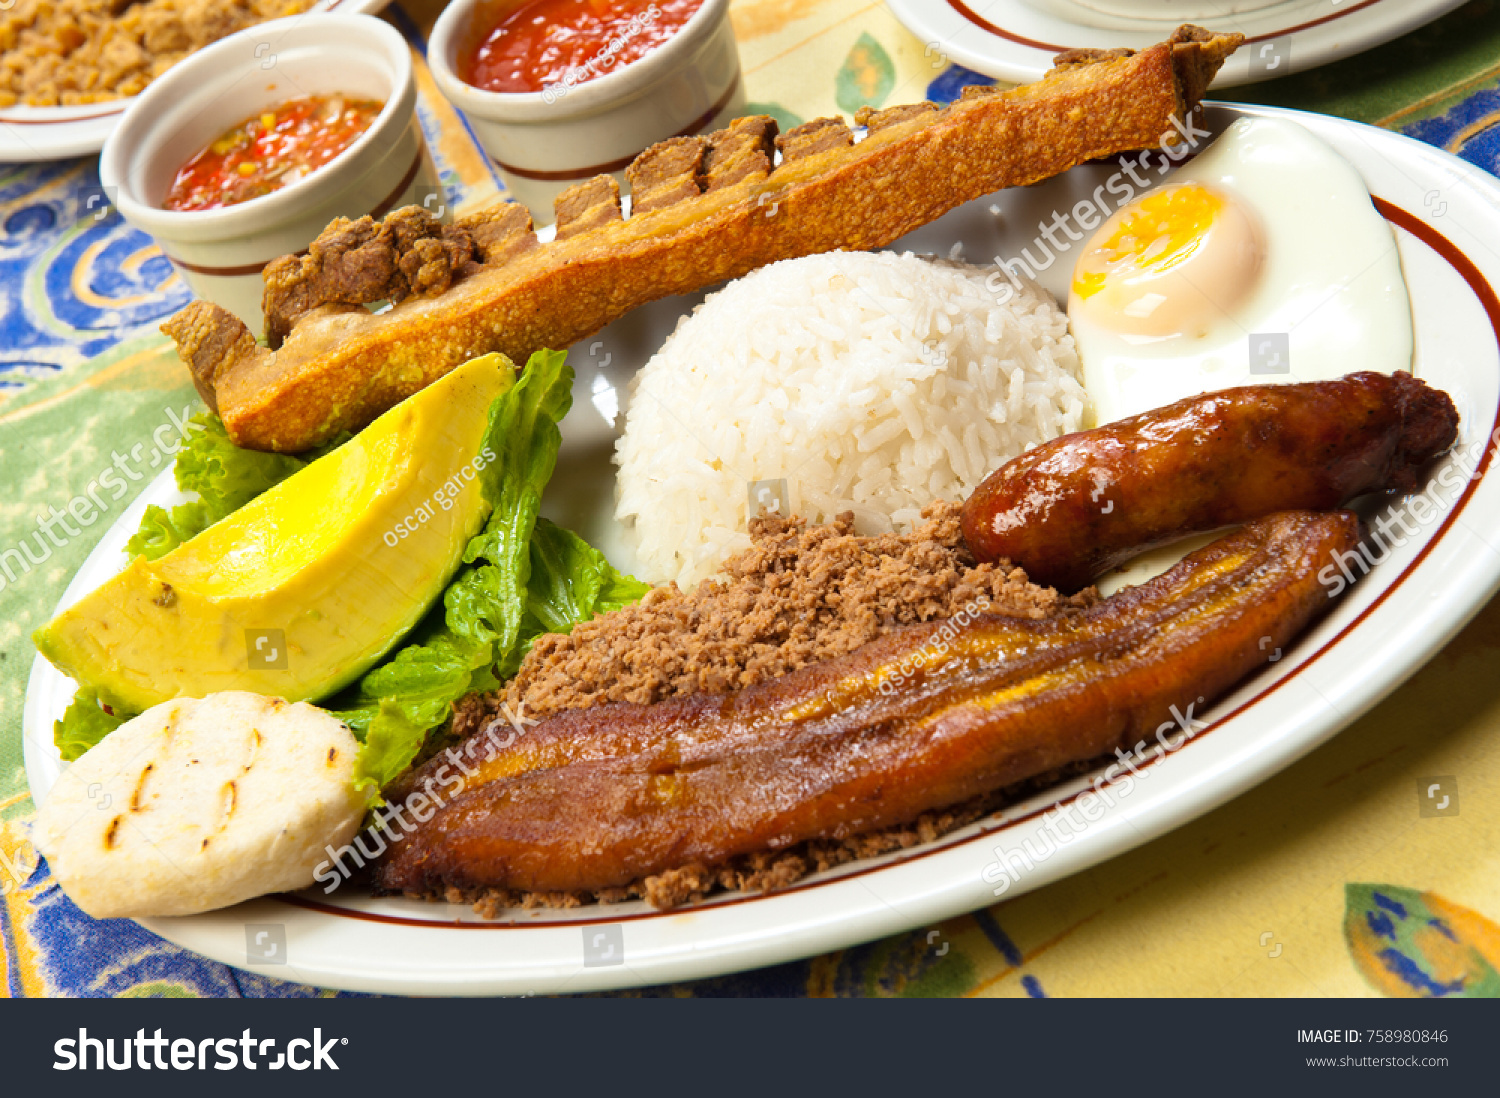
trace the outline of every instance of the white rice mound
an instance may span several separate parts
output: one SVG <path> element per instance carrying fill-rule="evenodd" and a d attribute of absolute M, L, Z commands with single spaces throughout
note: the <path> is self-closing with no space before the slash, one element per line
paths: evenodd
<path fill-rule="evenodd" d="M 852 510 L 860 534 L 910 529 L 930 501 L 964 499 L 990 471 L 1038 443 L 1081 428 L 1085 406 L 1078 359 L 1065 315 L 1048 292 L 1029 283 L 1017 292 L 994 268 L 888 253 L 839 252 L 777 262 L 725 286 L 686 317 L 632 382 L 623 436 L 617 444 L 617 519 L 630 526 L 642 579 L 688 587 L 716 573 L 727 557 L 749 546 L 747 526 L 751 482 L 786 479 L 792 512 L 817 523 Z"/>

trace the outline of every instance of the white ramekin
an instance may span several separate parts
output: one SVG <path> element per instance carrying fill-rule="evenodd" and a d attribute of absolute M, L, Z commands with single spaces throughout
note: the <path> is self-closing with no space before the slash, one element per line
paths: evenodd
<path fill-rule="evenodd" d="M 315 13 L 272 21 L 236 33 L 186 58 L 157 79 L 133 103 L 101 152 L 100 173 L 106 193 L 128 223 L 152 235 L 195 293 L 233 312 L 257 333 L 263 329 L 261 269 L 280 256 L 305 250 L 335 217 L 381 216 L 390 209 L 441 193 L 415 114 L 416 92 L 409 45 L 393 27 L 372 16 Z M 285 188 L 240 204 L 213 210 L 176 213 L 160 206 L 178 170 L 193 155 L 236 123 L 295 97 L 335 93 L 384 100 L 385 105 L 370 129 L 334 160 Z"/>
<path fill-rule="evenodd" d="M 579 84 L 535 93 L 496 93 L 475 88 L 457 77 L 458 52 L 494 25 L 515 0 L 453 0 L 439 17 L 429 40 L 428 65 L 441 92 L 466 115 L 485 152 L 492 158 L 513 194 L 530 208 L 538 225 L 553 221 L 552 200 L 565 188 L 599 174 L 612 173 L 625 187 L 624 168 L 645 148 L 668 137 L 710 132 L 742 113 L 745 99 L 737 48 L 728 16 L 729 0 L 707 0 L 675 35 L 640 59 Z"/>

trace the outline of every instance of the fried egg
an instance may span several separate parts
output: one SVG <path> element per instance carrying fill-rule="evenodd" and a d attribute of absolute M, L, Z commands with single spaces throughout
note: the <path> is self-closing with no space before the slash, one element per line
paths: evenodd
<path fill-rule="evenodd" d="M 1244 118 L 1234 123 L 1207 150 L 1113 214 L 1086 244 L 1073 272 L 1068 312 L 1096 422 L 1106 423 L 1201 393 L 1237 385 L 1329 379 L 1357 370 L 1411 370 L 1413 346 L 1411 311 L 1393 231 L 1374 207 L 1361 177 L 1348 162 L 1301 125 L 1280 119 Z"/>

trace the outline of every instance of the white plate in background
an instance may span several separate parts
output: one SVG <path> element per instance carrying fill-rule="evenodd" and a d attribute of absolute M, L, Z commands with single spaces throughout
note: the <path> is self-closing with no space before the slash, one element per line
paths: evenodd
<path fill-rule="evenodd" d="M 122 115 L 134 100 L 133 96 L 101 103 L 71 106 L 43 107 L 18 106 L 0 107 L 0 163 L 48 161 L 98 153 Z M 386 7 L 391 0 L 320 0 L 315 9 L 352 14 L 374 14 Z"/>
<path fill-rule="evenodd" d="M 886 0 L 894 15 L 911 33 L 929 45 L 932 56 L 941 55 L 977 72 L 1020 84 L 1040 79 L 1052 66 L 1054 56 L 1063 50 L 1078 48 L 1143 48 L 1165 40 L 1179 23 L 1196 23 L 1218 32 L 1242 32 L 1250 41 L 1225 63 L 1212 86 L 1217 90 L 1283 76 L 1333 62 L 1395 39 L 1461 6 L 1466 0 L 1288 0 L 1257 12 L 1154 20 L 1113 17 L 1072 0 Z M 1178 10 L 1211 12 L 1226 5 L 1221 0 L 1186 0 Z"/>

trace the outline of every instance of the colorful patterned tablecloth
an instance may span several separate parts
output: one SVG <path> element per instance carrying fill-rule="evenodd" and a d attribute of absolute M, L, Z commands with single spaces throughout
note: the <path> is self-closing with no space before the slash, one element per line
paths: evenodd
<path fill-rule="evenodd" d="M 1500 603 L 1492 603 L 1419 674 L 1330 743 L 1258 788 L 1183 828 L 1088 871 L 967 917 L 806 961 L 641 993 L 678 995 L 1500 995 Z M 27 840 L 33 812 L 22 764 L 20 715 L 33 652 L 29 640 L 103 530 L 167 460 L 152 433 L 198 404 L 154 326 L 189 299 L 187 290 L 149 239 L 124 225 L 100 198 L 95 157 L 56 163 L 0 167 L 0 863 L 0 987 L 11 996 L 309 996 L 332 994 L 206 961 L 124 920 L 91 921 L 63 896 Z M 1456 153 L 1488 171 L 1500 171 L 1500 0 L 1476 0 L 1414 34 L 1333 66 L 1233 93 L 1234 98 L 1322 111 L 1398 130 Z M 908 33 L 878 0 L 734 0 L 733 15 L 751 107 L 784 124 L 869 105 L 954 97 L 965 83 L 989 81 L 955 66 L 935 71 L 932 50 Z M 418 57 L 421 120 L 451 199 L 460 211 L 492 201 L 503 188 L 420 62 L 423 35 L 441 4 L 404 0 L 384 15 L 408 36 Z M 67 503 L 109 468 L 131 486 L 90 529 L 73 524 Z M 1455 790 L 1451 809 L 1423 816 L 1421 796 L 1434 779 Z"/>

